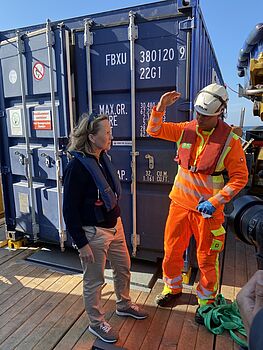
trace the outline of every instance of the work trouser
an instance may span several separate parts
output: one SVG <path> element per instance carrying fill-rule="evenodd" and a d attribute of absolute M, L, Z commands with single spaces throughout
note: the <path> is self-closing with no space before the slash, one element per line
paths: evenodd
<path fill-rule="evenodd" d="M 95 262 L 91 264 L 85 262 L 81 260 L 83 271 L 83 293 L 85 308 L 90 320 L 91 326 L 95 326 L 106 320 L 105 319 L 105 314 L 103 310 L 101 298 L 101 292 L 104 281 L 104 272 L 107 258 L 110 262 L 113 272 L 114 287 L 117 298 L 116 302 L 118 310 L 124 309 L 129 307 L 131 303 L 129 294 L 130 290 L 130 259 L 127 247 L 121 218 L 118 218 L 117 224 L 115 228 L 109 229 L 91 226 L 87 226 L 83 227 L 94 256 Z"/>
<path fill-rule="evenodd" d="M 165 284 L 174 295 L 182 291 L 182 280 L 183 256 L 184 252 L 188 246 L 191 235 L 194 234 L 197 248 L 197 258 L 200 271 L 200 279 L 197 288 L 198 303 L 202 305 L 213 302 L 217 292 L 219 279 L 219 263 L 218 259 L 219 253 L 223 250 L 225 238 L 225 230 L 222 225 L 224 220 L 223 212 L 219 212 L 211 218 L 204 219 L 200 213 L 184 208 L 172 201 L 170 207 L 165 229 L 164 246 L 165 254 L 163 262 L 163 279 Z"/>

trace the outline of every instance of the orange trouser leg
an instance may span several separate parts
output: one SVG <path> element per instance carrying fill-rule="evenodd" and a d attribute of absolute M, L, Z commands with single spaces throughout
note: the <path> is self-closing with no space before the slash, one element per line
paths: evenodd
<path fill-rule="evenodd" d="M 224 220 L 222 213 L 218 213 L 215 217 L 208 219 L 204 219 L 199 213 L 191 212 L 191 228 L 194 233 L 197 244 L 197 258 L 200 271 L 200 279 L 197 288 L 197 295 L 199 304 L 204 305 L 213 302 L 217 293 L 219 278 L 219 265 L 218 261 L 219 253 L 223 250 L 225 238 L 225 233 L 222 234 L 223 229 L 222 224 Z"/>
<path fill-rule="evenodd" d="M 183 266 L 183 256 L 184 252 L 188 246 L 190 237 L 190 224 L 188 221 L 188 215 L 189 211 L 185 209 L 173 202 L 171 202 L 168 217 L 166 223 L 164 239 L 164 246 L 165 254 L 162 267 L 163 267 L 163 279 L 166 286 L 169 287 L 174 294 L 181 292 L 182 288 L 182 277 L 181 273 Z"/>

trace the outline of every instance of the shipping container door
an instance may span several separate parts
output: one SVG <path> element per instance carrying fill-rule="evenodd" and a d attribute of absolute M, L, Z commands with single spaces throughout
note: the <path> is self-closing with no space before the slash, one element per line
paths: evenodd
<path fill-rule="evenodd" d="M 4 138 L 2 152 L 3 184 L 7 184 L 3 191 L 6 196 L 5 203 L 12 203 L 14 207 L 7 211 L 8 230 L 16 230 L 28 235 L 31 239 L 55 242 L 60 241 L 58 231 L 64 228 L 58 203 L 62 196 L 62 191 L 57 184 L 67 160 L 62 152 L 68 136 L 69 130 L 68 95 L 66 51 L 67 32 L 61 27 L 51 28 L 50 23 L 45 27 L 36 31 L 19 34 L 15 37 L 1 42 L 0 49 L 2 94 L 1 99 L 1 107 L 4 117 L 1 121 L 1 133 Z"/>
<path fill-rule="evenodd" d="M 184 121 L 189 119 L 189 106 L 186 95 L 189 88 L 189 82 L 187 78 L 187 67 L 189 63 L 187 55 L 187 31 L 180 30 L 180 25 L 186 18 L 182 16 L 146 21 L 134 14 L 136 35 L 133 58 L 129 36 L 129 13 L 126 14 L 125 24 L 103 25 L 96 24 L 96 20 L 90 21 L 91 25 L 84 31 L 78 31 L 74 32 L 75 58 L 76 103 L 78 114 L 88 111 L 107 114 L 110 120 L 113 136 L 113 144 L 110 154 L 117 170 L 122 184 L 123 192 L 121 202 L 121 210 L 128 244 L 131 245 L 132 235 L 136 230 L 138 237 L 138 244 L 137 257 L 147 258 L 162 256 L 164 227 L 169 205 L 168 195 L 173 183 L 177 168 L 174 158 L 176 151 L 175 143 L 150 138 L 146 132 L 147 125 L 152 107 L 156 104 L 162 93 L 176 89 L 182 93 L 181 101 L 171 108 L 165 117 L 165 121 Z M 132 200 L 132 166 L 136 166 L 136 201 Z M 132 162 L 132 141 L 135 143 L 136 162 Z M 135 68 L 135 80 L 134 85 L 131 77 L 131 71 L 133 64 Z M 133 88 L 135 91 L 135 107 L 131 104 Z M 132 140 L 133 131 L 133 118 L 135 118 L 135 136 Z"/>

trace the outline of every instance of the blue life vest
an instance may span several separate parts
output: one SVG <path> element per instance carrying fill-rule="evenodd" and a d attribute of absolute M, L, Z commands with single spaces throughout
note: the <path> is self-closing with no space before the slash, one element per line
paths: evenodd
<path fill-rule="evenodd" d="M 87 157 L 83 152 L 71 151 L 70 150 L 70 154 L 80 161 L 83 165 L 90 173 L 101 195 L 103 201 L 107 210 L 108 211 L 112 210 L 117 204 L 117 200 L 118 200 L 121 194 L 121 186 L 120 181 L 118 175 L 109 158 L 104 151 L 100 158 L 107 169 L 111 177 L 114 187 L 114 192 L 108 183 L 100 168 L 99 167 L 98 163 L 95 158 L 91 157 Z"/>

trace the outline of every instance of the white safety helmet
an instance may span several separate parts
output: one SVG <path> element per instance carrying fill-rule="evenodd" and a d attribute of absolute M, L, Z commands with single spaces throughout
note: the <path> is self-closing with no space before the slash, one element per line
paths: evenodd
<path fill-rule="evenodd" d="M 217 116 L 223 113 L 224 109 L 226 108 L 228 99 L 228 95 L 225 87 L 216 83 L 213 83 L 200 90 L 196 97 L 194 104 L 195 111 L 202 115 L 211 116 Z"/>

